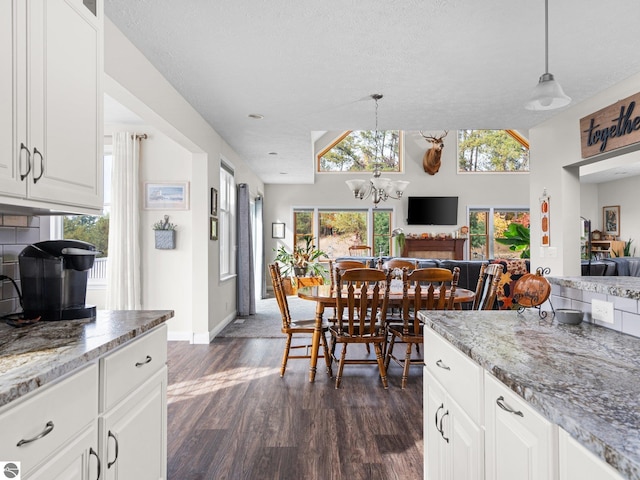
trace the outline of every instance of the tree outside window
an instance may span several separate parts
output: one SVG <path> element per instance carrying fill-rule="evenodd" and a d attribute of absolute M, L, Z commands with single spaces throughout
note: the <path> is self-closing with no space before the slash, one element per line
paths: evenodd
<path fill-rule="evenodd" d="M 506 208 L 469 208 L 469 259 L 507 258 L 520 258 L 520 252 L 516 252 L 509 250 L 509 246 L 499 243 L 494 239 L 504 237 L 504 232 L 511 223 L 519 223 L 528 227 L 530 226 L 530 215 L 528 209 Z"/>
<path fill-rule="evenodd" d="M 458 172 L 529 172 L 529 147 L 527 141 L 513 130 L 458 130 Z"/>
<path fill-rule="evenodd" d="M 375 131 L 347 131 L 332 144 L 318 155 L 318 172 L 348 172 L 373 171 L 376 163 L 380 166 L 378 170 L 392 172 L 401 172 L 402 135 L 400 131 L 396 130 L 377 131 L 377 137 Z"/>

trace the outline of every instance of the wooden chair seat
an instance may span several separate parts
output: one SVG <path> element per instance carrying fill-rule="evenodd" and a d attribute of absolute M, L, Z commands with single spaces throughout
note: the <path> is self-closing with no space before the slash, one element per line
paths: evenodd
<path fill-rule="evenodd" d="M 350 247 L 349 248 L 349 255 L 352 256 L 371 256 L 372 254 L 372 247 L 371 247 L 367 245 L 355 245 Z"/>
<path fill-rule="evenodd" d="M 419 345 L 423 343 L 424 339 L 423 335 L 424 327 L 418 316 L 419 310 L 452 310 L 454 306 L 454 298 L 460 271 L 458 266 L 451 271 L 443 268 L 430 268 L 416 269 L 411 272 L 403 269 L 403 290 L 402 309 L 403 323 L 399 325 L 393 324 L 389 325 L 390 342 L 385 357 L 385 366 L 387 369 L 392 359 L 403 368 L 401 387 L 405 388 L 407 383 L 410 365 L 424 365 L 424 358 L 412 357 L 413 345 L 419 353 Z M 393 354 L 395 343 L 402 343 L 406 344 L 405 354 L 404 358 Z M 412 287 L 414 291 L 413 297 L 409 296 L 409 291 Z"/>
<path fill-rule="evenodd" d="M 277 302 L 281 312 L 282 320 L 281 332 L 286 335 L 286 341 L 281 364 L 280 375 L 282 378 L 285 373 L 288 359 L 311 359 L 311 343 L 298 344 L 292 345 L 294 336 L 306 336 L 314 334 L 315 324 L 315 319 L 305 319 L 293 321 L 291 317 L 279 267 L 277 264 L 269 264 L 269 270 Z M 326 335 L 328 331 L 328 325 L 322 325 L 322 331 L 321 342 L 324 354 L 328 376 L 333 377 L 331 361 Z M 291 350 L 303 349 L 305 349 L 305 354 L 295 355 L 291 355 Z"/>

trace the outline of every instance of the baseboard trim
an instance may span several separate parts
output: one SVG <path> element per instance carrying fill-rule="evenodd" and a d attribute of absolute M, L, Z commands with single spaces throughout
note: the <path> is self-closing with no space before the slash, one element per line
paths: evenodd
<path fill-rule="evenodd" d="M 228 316 L 212 330 L 207 333 L 194 333 L 192 344 L 208 344 L 228 325 L 237 318 L 237 311 L 234 311 Z"/>

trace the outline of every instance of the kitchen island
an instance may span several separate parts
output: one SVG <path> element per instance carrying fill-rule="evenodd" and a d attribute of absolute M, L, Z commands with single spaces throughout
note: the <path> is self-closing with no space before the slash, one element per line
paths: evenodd
<path fill-rule="evenodd" d="M 548 319 L 541 319 L 537 312 L 529 311 L 519 314 L 514 311 L 462 312 L 420 312 L 427 330 L 435 333 L 485 371 L 484 386 L 487 387 L 493 377 L 523 400 L 554 426 L 548 436 L 557 451 L 558 430 L 562 429 L 581 445 L 618 471 L 623 478 L 638 480 L 640 476 L 640 360 L 640 339 L 592 324 L 568 325 L 558 324 L 550 314 Z M 485 420 L 489 423 L 490 409 L 495 399 L 485 398 L 481 409 L 485 409 Z M 440 366 L 430 365 L 427 358 L 425 370 L 437 371 Z M 549 472 L 557 472 L 557 467 L 549 467 Z M 429 388 L 425 378 L 425 391 Z M 425 343 L 425 355 L 429 348 Z"/>
<path fill-rule="evenodd" d="M 3 453 L 2 461 L 20 461 L 23 478 L 96 478 L 99 471 L 110 470 L 120 478 L 128 476 L 126 472 L 145 472 L 141 478 L 166 478 L 166 399 L 167 377 L 166 354 L 167 329 L 164 323 L 174 315 L 172 310 L 155 311 L 99 311 L 95 319 L 43 322 L 19 328 L 0 323 L 0 449 Z"/>

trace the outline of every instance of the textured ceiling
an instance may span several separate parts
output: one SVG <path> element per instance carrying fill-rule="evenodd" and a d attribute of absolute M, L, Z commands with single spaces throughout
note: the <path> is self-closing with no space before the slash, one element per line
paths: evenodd
<path fill-rule="evenodd" d="M 472 128 L 509 128 L 524 131 L 552 116 L 554 112 L 529 112 L 522 107 L 544 69 L 544 0 L 326 0 L 314 2 L 299 0 L 105 0 L 105 13 L 266 183 L 313 183 L 312 132 L 375 128 L 373 93 L 385 94 L 379 105 L 380 129 L 429 130 Z M 575 104 L 640 71 L 640 0 L 549 0 L 549 68 Z M 253 113 L 265 115 L 261 121 L 247 117 Z"/>

